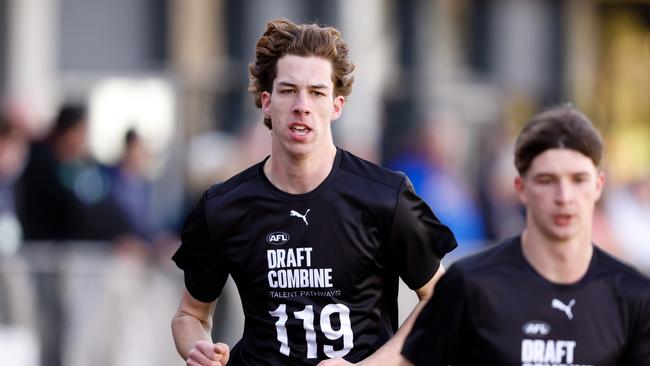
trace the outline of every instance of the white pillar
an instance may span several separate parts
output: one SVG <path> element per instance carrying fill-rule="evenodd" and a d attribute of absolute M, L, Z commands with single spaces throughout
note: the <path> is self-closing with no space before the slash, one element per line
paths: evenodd
<path fill-rule="evenodd" d="M 495 37 L 493 54 L 497 74 L 505 87 L 514 92 L 528 91 L 541 92 L 547 85 L 546 75 L 549 68 L 547 52 L 551 52 L 550 33 L 551 16 L 548 5 L 541 0 L 528 1 L 510 0 L 502 0 L 494 2 L 494 15 Z M 554 45 L 551 47 L 561 47 L 561 45 Z"/>
<path fill-rule="evenodd" d="M 351 58 L 356 67 L 354 74 L 355 80 L 342 116 L 338 121 L 334 122 L 337 133 L 337 144 L 365 158 L 377 161 L 379 157 L 379 144 L 381 129 L 384 91 L 389 79 L 393 76 L 391 66 L 397 64 L 393 58 L 394 33 L 385 22 L 388 4 L 384 1 L 368 0 L 340 1 L 340 27 L 344 37 L 351 49 Z"/>
<path fill-rule="evenodd" d="M 58 36 L 58 26 L 57 22 L 59 1 L 55 0 L 9 0 L 8 55 L 8 68 L 7 87 L 9 96 L 28 107 L 36 129 L 40 129 L 46 126 L 52 116 L 59 101 L 58 91 L 56 87 L 58 58 L 57 52 Z"/>

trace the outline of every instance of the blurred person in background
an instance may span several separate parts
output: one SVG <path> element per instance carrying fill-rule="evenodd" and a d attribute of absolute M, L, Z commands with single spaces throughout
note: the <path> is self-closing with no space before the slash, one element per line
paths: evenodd
<path fill-rule="evenodd" d="M 66 343 L 72 345 L 66 352 L 66 365 L 71 366 L 94 364 L 107 366 L 118 365 L 173 365 L 177 356 L 171 339 L 158 337 L 169 328 L 160 318 L 167 319 L 177 305 L 167 299 L 178 297 L 179 283 L 171 274 L 176 272 L 170 257 L 177 248 L 178 238 L 157 225 L 153 216 L 152 196 L 154 183 L 150 169 L 154 156 L 150 154 L 144 138 L 133 128 L 124 133 L 124 149 L 121 157 L 116 164 L 99 170 L 107 177 L 109 199 L 115 203 L 117 214 L 128 223 L 128 234 L 117 239 L 110 248 L 112 256 L 104 256 L 96 264 L 98 273 L 95 277 L 79 275 L 89 270 L 84 267 L 71 272 L 77 277 L 68 279 L 66 285 L 77 291 L 68 291 L 69 304 L 66 320 Z M 81 257 L 76 266 L 87 266 L 87 262 L 94 259 Z M 70 268 L 75 263 L 71 252 L 66 262 Z"/>
<path fill-rule="evenodd" d="M 67 335 L 65 327 L 75 316 L 74 311 L 67 312 L 65 307 L 67 299 L 63 290 L 66 268 L 60 264 L 67 254 L 57 247 L 70 241 L 97 241 L 103 245 L 129 232 L 128 226 L 107 194 L 107 180 L 101 173 L 100 167 L 89 155 L 87 147 L 87 121 L 86 108 L 81 105 L 66 104 L 61 107 L 50 131 L 44 139 L 32 142 L 24 171 L 16 184 L 16 210 L 23 229 L 25 246 L 30 246 L 32 262 L 38 262 L 41 270 L 34 273 L 39 313 L 37 321 L 41 346 L 42 366 L 58 366 L 64 364 L 64 349 Z"/>
<path fill-rule="evenodd" d="M 595 205 L 601 195 L 605 178 L 599 167 L 603 149 L 601 136 L 585 115 L 570 107 L 555 107 L 536 115 L 521 131 L 515 146 L 515 164 L 519 174 L 515 179 L 515 188 L 527 214 L 526 225 L 521 235 L 485 251 L 456 262 L 440 280 L 430 301 L 422 311 L 404 345 L 405 365 L 618 365 L 635 366 L 650 365 L 650 280 L 592 244 L 592 222 Z"/>
<path fill-rule="evenodd" d="M 149 175 L 149 170 L 152 158 L 144 142 L 135 129 L 128 129 L 124 137 L 124 151 L 120 160 L 114 165 L 105 170 L 108 180 L 108 199 L 115 204 L 117 211 L 121 214 L 129 234 L 121 236 L 117 242 L 116 253 L 138 257 L 142 259 L 161 259 L 156 257 L 158 251 L 165 253 L 165 261 L 169 261 L 169 256 L 175 248 L 178 239 L 176 235 L 157 227 L 153 214 L 153 182 Z"/>
<path fill-rule="evenodd" d="M 330 124 L 341 116 L 346 96 L 351 92 L 353 64 L 348 59 L 349 50 L 337 29 L 308 24 L 297 25 L 287 20 L 272 20 L 257 44 L 255 61 L 250 66 L 251 90 L 264 114 L 264 123 L 271 131 L 271 154 L 262 162 L 207 190 L 187 219 L 181 236 L 182 244 L 173 258 L 184 272 L 186 289 L 171 325 L 178 351 L 188 365 L 341 365 L 364 360 L 367 364 L 390 365 L 399 362 L 399 350 L 413 318 L 430 296 L 435 282 L 443 271 L 439 260 L 457 244 L 450 230 L 439 222 L 430 209 L 414 192 L 408 178 L 363 160 L 335 146 Z M 214 308 L 229 275 L 233 276 L 241 296 L 245 317 L 244 336 L 230 352 L 227 344 L 213 342 L 210 336 Z M 397 300 L 398 276 L 417 293 L 421 301 L 403 326 L 397 330 Z"/>
<path fill-rule="evenodd" d="M 24 230 L 25 240 L 111 240 L 131 231 L 128 224 L 118 212 L 117 208 L 108 195 L 108 183 L 99 166 L 89 155 L 87 147 L 87 118 L 85 106 L 71 104 L 62 106 L 54 123 L 53 128 L 44 140 L 34 142 L 31 147 L 26 168 L 17 185 L 17 211 Z"/>
<path fill-rule="evenodd" d="M 111 180 L 110 189 L 110 195 L 124 214 L 132 230 L 132 233 L 141 239 L 149 241 L 153 239 L 154 230 L 152 226 L 151 209 L 152 181 L 146 176 L 150 157 L 142 140 L 134 129 L 130 129 L 125 133 L 123 155 L 119 162 L 110 171 Z"/>

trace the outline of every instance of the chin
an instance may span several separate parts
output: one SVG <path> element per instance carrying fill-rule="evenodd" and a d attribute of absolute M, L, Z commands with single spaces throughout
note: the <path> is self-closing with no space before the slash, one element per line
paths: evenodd
<path fill-rule="evenodd" d="M 286 150 L 289 154 L 298 156 L 302 155 L 306 155 L 312 152 L 313 150 L 311 144 L 299 143 L 293 143 L 285 147 Z"/>
<path fill-rule="evenodd" d="M 562 242 L 570 240 L 575 237 L 577 233 L 573 229 L 569 228 L 565 229 L 557 229 L 551 228 L 548 232 L 550 238 L 556 241 Z"/>

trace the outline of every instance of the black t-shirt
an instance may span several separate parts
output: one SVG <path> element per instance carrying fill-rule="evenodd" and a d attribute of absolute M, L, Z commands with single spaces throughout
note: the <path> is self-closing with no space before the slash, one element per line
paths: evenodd
<path fill-rule="evenodd" d="M 416 365 L 519 365 L 524 366 L 605 365 L 650 366 L 650 281 L 635 270 L 595 247 L 588 270 L 581 280 L 571 286 L 551 283 L 538 274 L 522 256 L 520 237 L 517 237 L 495 247 L 462 260 L 452 265 L 436 286 L 432 300 L 423 309 L 404 345 L 403 355 Z"/>
<path fill-rule="evenodd" d="M 263 161 L 223 183 L 210 188 L 187 218 L 182 235 L 182 244 L 173 259 L 184 272 L 187 290 L 198 300 L 208 302 L 216 300 L 229 274 L 233 277 L 241 297 L 245 318 L 243 339 L 232 349 L 230 365 L 310 365 L 327 358 L 343 357 L 350 361 L 358 361 L 368 356 L 389 339 L 397 328 L 397 306 L 398 276 L 412 289 L 418 289 L 427 283 L 438 269 L 440 259 L 457 245 L 451 231 L 439 222 L 430 209 L 414 192 L 407 177 L 363 160 L 339 148 L 333 167 L 327 178 L 314 190 L 305 194 L 289 194 L 274 187 L 263 173 Z"/>

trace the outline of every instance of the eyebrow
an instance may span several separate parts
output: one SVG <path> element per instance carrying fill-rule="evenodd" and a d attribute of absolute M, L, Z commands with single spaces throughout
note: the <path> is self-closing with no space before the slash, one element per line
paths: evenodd
<path fill-rule="evenodd" d="M 546 177 L 557 177 L 561 175 L 563 175 L 553 172 L 539 172 L 537 173 L 532 175 L 531 178 Z M 568 173 L 571 176 L 580 176 L 587 175 L 591 174 L 587 171 L 577 171 Z"/>
<path fill-rule="evenodd" d="M 297 84 L 285 81 L 279 81 L 278 84 L 278 86 L 283 87 L 291 87 L 296 88 L 297 86 Z M 323 89 L 327 89 L 327 86 L 324 84 L 316 84 L 312 85 L 307 86 L 311 89 L 316 89 L 320 90 Z"/>
<path fill-rule="evenodd" d="M 558 175 L 558 174 L 547 172 L 537 172 L 539 173 L 531 174 L 530 177 L 532 179 L 542 178 L 551 177 L 557 177 Z"/>

